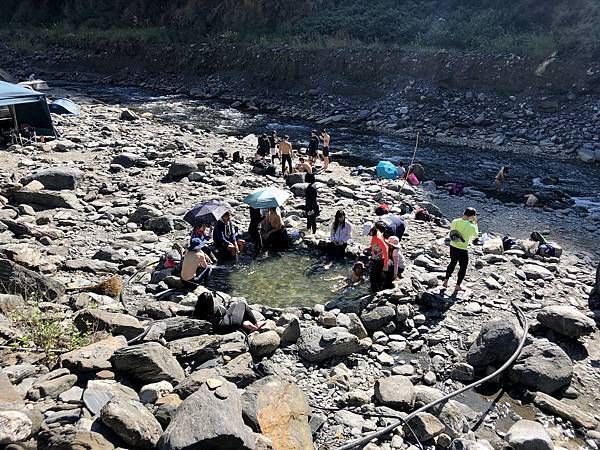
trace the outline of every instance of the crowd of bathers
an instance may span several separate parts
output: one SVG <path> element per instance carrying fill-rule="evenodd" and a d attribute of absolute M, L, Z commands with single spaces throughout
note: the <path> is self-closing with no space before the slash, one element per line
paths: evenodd
<path fill-rule="evenodd" d="M 256 254 L 266 251 L 279 251 L 287 249 L 291 239 L 286 228 L 280 208 L 267 208 L 263 209 L 250 207 L 248 233 L 241 233 L 234 219 L 234 212 L 231 208 L 214 220 L 195 223 L 181 261 L 167 263 L 178 269 L 183 285 L 191 289 L 206 283 L 214 266 L 239 257 L 243 252 L 252 251 Z M 387 205 L 381 205 L 374 211 L 378 218 L 375 223 L 368 222 L 363 226 L 362 235 L 370 237 L 370 246 L 357 254 L 347 285 L 362 284 L 368 272 L 371 290 L 375 292 L 393 287 L 395 281 L 402 277 L 405 266 L 400 244 L 405 231 L 405 223 L 399 215 L 391 213 Z M 322 141 L 323 170 L 328 169 L 330 137 L 326 130 L 322 130 L 320 138 L 313 129 L 306 154 L 308 159 L 300 158 L 300 165 L 295 172 L 304 172 L 306 232 L 316 233 L 320 208 L 315 174 L 317 161 L 320 161 L 319 145 Z M 456 291 L 462 290 L 461 283 L 464 278 L 468 262 L 467 249 L 471 241 L 477 237 L 476 212 L 469 207 L 461 219 L 456 219 L 452 224 L 450 238 L 450 261 L 444 282 L 445 287 L 457 264 L 460 266 Z M 269 137 L 266 133 L 259 137 L 255 162 L 270 155 L 272 164 L 278 157 L 282 164 L 282 172 L 285 177 L 294 171 L 292 167 L 293 150 L 287 135 L 280 140 L 274 130 Z M 327 250 L 328 255 L 333 258 L 346 258 L 347 245 L 351 242 L 353 227 L 343 210 L 338 210 L 331 225 Z M 402 163 L 398 168 L 404 178 L 406 173 Z M 243 237 L 249 238 L 250 250 L 246 241 Z M 303 233 L 296 229 L 297 234 Z"/>

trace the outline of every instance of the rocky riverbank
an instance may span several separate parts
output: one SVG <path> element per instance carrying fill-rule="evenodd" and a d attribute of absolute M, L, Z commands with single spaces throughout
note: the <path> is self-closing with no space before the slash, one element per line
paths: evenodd
<path fill-rule="evenodd" d="M 55 118 L 62 140 L 26 148 L 13 147 L 0 154 L 3 206 L 0 210 L 0 274 L 5 295 L 0 296 L 0 332 L 7 347 L 1 352 L 0 442 L 12 449 L 213 448 L 334 448 L 346 441 L 381 428 L 400 416 L 490 372 L 508 359 L 523 333 L 513 316 L 511 301 L 523 308 L 532 325 L 520 360 L 497 380 L 517 401 L 477 404 L 458 397 L 410 421 L 411 429 L 403 427 L 369 445 L 367 449 L 414 449 L 419 441 L 429 448 L 501 448 L 507 442 L 514 448 L 596 448 L 600 443 L 596 406 L 600 389 L 598 339 L 594 298 L 595 263 L 589 253 L 565 246 L 562 258 L 540 259 L 519 250 L 504 252 L 496 246 L 474 247 L 466 293 L 452 299 L 439 290 L 447 260 L 446 227 L 406 217 L 407 233 L 402 242 L 408 268 L 394 289 L 353 301 L 343 299 L 310 308 L 251 305 L 256 315 L 268 322 L 264 329 L 246 337 L 240 332 L 216 335 L 208 323 L 188 318 L 202 289 L 158 301 L 148 289 L 150 264 L 178 243 L 185 244 L 189 232 L 181 216 L 201 198 L 223 197 L 236 207 L 241 228 L 248 224 L 242 198 L 253 189 L 270 183 L 287 189 L 282 178 L 253 175 L 249 164 L 230 162 L 235 150 L 247 158 L 254 153 L 254 137 L 223 136 L 185 125 L 168 124 L 115 107 L 93 103 L 83 105 L 83 116 Z M 314 248 L 325 238 L 335 210 L 343 208 L 355 226 L 355 247 L 365 243 L 357 232 L 379 203 L 426 207 L 433 215 L 444 216 L 431 201 L 432 192 L 373 178 L 369 172 L 357 177 L 334 161 L 329 172 L 319 174 L 320 230 L 296 245 Z M 113 296 L 70 290 L 116 275 L 126 280 L 141 270 L 125 287 L 123 303 Z M 295 195 L 286 208 L 286 226 L 297 229 L 303 225 L 303 185 L 297 182 L 290 187 Z M 511 208 L 490 201 L 483 217 Z M 169 276 L 154 288 L 177 287 L 178 279 Z M 520 208 L 523 218 L 535 213 L 543 223 L 544 214 Z"/>
<path fill-rule="evenodd" d="M 348 123 L 353 127 L 388 133 L 413 142 L 418 131 L 424 145 L 469 147 L 478 152 L 505 152 L 551 159 L 580 160 L 587 165 L 600 160 L 599 108 L 596 97 L 599 69 L 592 62 L 585 73 L 579 68 L 574 76 L 559 58 L 549 59 L 543 71 L 533 62 L 514 55 L 462 55 L 441 51 L 431 55 L 407 52 L 381 52 L 350 50 L 317 51 L 229 46 L 177 48 L 164 49 L 173 55 L 169 72 L 157 57 L 155 48 L 149 56 L 143 50 L 126 47 L 84 48 L 54 45 L 27 55 L 5 44 L 2 48 L 0 65 L 23 77 L 36 73 L 50 79 L 137 86 L 204 99 L 219 99 L 245 111 L 270 111 L 288 117 L 314 121 L 319 126 Z M 573 82 L 566 86 L 559 82 L 572 78 Z"/>

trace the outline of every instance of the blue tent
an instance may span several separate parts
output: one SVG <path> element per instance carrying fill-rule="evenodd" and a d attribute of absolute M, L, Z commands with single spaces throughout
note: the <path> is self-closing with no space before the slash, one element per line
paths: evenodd
<path fill-rule="evenodd" d="M 55 136 L 55 133 L 45 95 L 37 91 L 13 84 L 0 81 L 0 110 L 4 109 L 7 110 L 7 114 L 0 114 L 0 119 L 4 117 L 6 120 L 0 120 L 0 128 L 15 128 L 22 124 L 28 124 L 35 128 L 38 135 Z"/>
<path fill-rule="evenodd" d="M 52 113 L 64 115 L 76 115 L 76 116 L 80 115 L 80 111 L 78 105 L 69 99 L 65 98 L 60 98 L 55 100 L 50 104 L 49 108 Z"/>
<path fill-rule="evenodd" d="M 386 161 L 380 161 L 376 167 L 376 172 L 378 177 L 386 179 L 395 179 L 399 178 L 399 172 L 396 166 L 392 162 Z"/>

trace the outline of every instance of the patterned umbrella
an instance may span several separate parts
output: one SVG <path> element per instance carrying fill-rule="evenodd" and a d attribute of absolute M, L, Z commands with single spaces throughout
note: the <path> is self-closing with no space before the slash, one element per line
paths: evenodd
<path fill-rule="evenodd" d="M 224 201 L 217 199 L 212 199 L 210 200 L 199 203 L 186 213 L 183 219 L 191 225 L 195 226 L 201 223 L 213 224 L 223 216 L 227 212 L 233 210 L 230 204 Z"/>

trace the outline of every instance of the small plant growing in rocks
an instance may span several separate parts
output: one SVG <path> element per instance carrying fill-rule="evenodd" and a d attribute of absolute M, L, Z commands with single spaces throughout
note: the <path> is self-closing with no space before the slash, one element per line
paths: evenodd
<path fill-rule="evenodd" d="M 20 331 L 21 335 L 12 342 L 13 347 L 42 351 L 45 355 L 45 362 L 51 364 L 56 358 L 58 354 L 88 345 L 93 342 L 94 331 L 81 332 L 69 321 L 65 321 L 63 313 L 54 311 L 43 311 L 37 306 L 28 306 L 23 310 L 11 314 L 10 319 L 14 327 Z"/>

